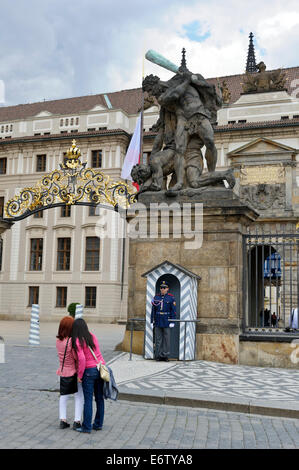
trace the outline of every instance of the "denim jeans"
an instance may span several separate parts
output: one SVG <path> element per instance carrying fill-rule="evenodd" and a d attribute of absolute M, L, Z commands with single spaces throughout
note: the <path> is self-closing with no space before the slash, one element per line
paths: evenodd
<path fill-rule="evenodd" d="M 92 427 L 93 403 L 93 395 L 95 396 L 96 406 L 96 413 L 94 421 L 94 425 L 97 427 L 102 427 L 104 419 L 104 409 L 103 386 L 103 381 L 100 377 L 99 372 L 96 367 L 85 369 L 84 373 L 82 383 L 84 398 L 84 408 L 82 428 L 87 431 L 91 431 Z"/>

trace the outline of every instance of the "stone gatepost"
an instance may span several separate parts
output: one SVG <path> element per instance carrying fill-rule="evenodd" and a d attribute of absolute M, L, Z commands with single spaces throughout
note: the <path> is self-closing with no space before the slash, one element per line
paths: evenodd
<path fill-rule="evenodd" d="M 3 233 L 8 229 L 10 229 L 13 224 L 12 222 L 4 221 L 0 216 L 0 238 L 2 234 Z"/>
<path fill-rule="evenodd" d="M 3 240 L 2 235 L 6 230 L 11 228 L 13 224 L 12 222 L 4 221 L 0 216 L 0 255 L 2 258 Z"/>
<path fill-rule="evenodd" d="M 146 211 L 138 216 L 142 235 L 130 239 L 129 248 L 128 311 L 128 318 L 145 318 L 146 304 L 146 280 L 142 275 L 166 259 L 187 269 L 198 275 L 201 279 L 198 284 L 198 300 L 197 311 L 200 322 L 197 326 L 197 359 L 236 364 L 239 360 L 239 337 L 242 327 L 243 314 L 242 293 L 243 265 L 242 234 L 246 232 L 246 227 L 257 219 L 258 213 L 251 208 L 243 204 L 233 191 L 225 188 L 213 188 L 191 198 L 186 196 L 167 197 L 160 193 L 145 193 L 140 195 L 139 202 L 146 206 Z M 191 204 L 191 227 L 196 227 L 195 218 L 196 205 L 202 203 L 202 243 L 200 247 L 192 248 L 183 234 L 169 228 L 169 237 L 165 238 L 158 236 L 154 238 L 150 232 L 150 208 L 152 203 L 166 203 L 170 204 L 178 203 L 182 209 L 184 204 Z M 142 354 L 144 335 L 143 326 L 140 322 L 134 329 L 133 352 Z M 128 350 L 130 333 L 128 324 L 122 349 Z M 163 226 L 163 219 L 159 219 L 159 235 Z"/>

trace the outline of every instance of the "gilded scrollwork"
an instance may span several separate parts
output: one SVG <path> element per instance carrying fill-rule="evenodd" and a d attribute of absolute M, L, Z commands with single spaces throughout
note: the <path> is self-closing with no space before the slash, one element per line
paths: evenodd
<path fill-rule="evenodd" d="M 104 204 L 115 208 L 118 207 L 125 209 L 135 202 L 135 193 L 130 186 L 122 181 L 111 182 L 109 176 L 98 170 L 90 168 L 86 168 L 86 163 L 80 161 L 81 153 L 74 140 L 72 146 L 67 153 L 64 163 L 60 165 L 61 169 L 56 170 L 45 176 L 33 187 L 24 188 L 20 193 L 6 203 L 4 211 L 5 217 L 11 220 L 13 219 L 26 217 L 39 208 L 45 209 L 50 207 L 54 204 L 65 203 L 63 204 L 72 205 L 83 202 L 97 204 Z"/>

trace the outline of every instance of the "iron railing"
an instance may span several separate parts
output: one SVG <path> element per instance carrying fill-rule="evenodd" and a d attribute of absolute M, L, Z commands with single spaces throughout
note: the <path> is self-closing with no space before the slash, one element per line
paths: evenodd
<path fill-rule="evenodd" d="M 255 233 L 248 233 L 243 236 L 243 258 L 244 262 L 243 281 L 243 331 L 247 331 L 280 332 L 292 330 L 291 316 L 294 309 L 299 308 L 299 233 L 294 231 L 282 231 L 274 233 L 266 233 L 261 229 L 256 229 Z"/>

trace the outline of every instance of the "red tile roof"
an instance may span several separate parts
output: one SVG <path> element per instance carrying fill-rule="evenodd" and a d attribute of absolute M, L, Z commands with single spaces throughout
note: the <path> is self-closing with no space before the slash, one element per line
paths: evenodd
<path fill-rule="evenodd" d="M 99 105 L 107 109 L 107 104 L 104 97 L 104 94 L 98 94 L 96 95 L 90 95 L 86 96 L 39 102 L 5 107 L 0 107 L 0 122 L 14 121 L 15 120 L 30 118 L 35 116 L 44 111 L 47 111 L 55 115 L 75 115 L 81 112 L 88 112 L 96 106 Z M 114 109 L 122 109 L 129 114 L 135 114 L 141 106 L 142 98 L 142 93 L 140 88 L 137 89 L 125 90 L 112 93 L 106 93 Z"/>
<path fill-rule="evenodd" d="M 4 145 L 12 143 L 25 142 L 35 142 L 49 140 L 68 140 L 70 141 L 74 139 L 79 139 L 85 137 L 99 137 L 105 135 L 126 135 L 129 139 L 130 135 L 125 130 L 121 129 L 102 129 L 104 130 L 89 131 L 74 133 L 51 134 L 47 135 L 43 135 L 23 136 L 6 139 L 6 138 L 0 139 L 0 145 Z"/>
<path fill-rule="evenodd" d="M 87 112 L 94 108 L 97 104 L 107 108 L 107 104 L 104 97 L 105 94 L 92 95 L 70 98 L 32 103 L 5 107 L 0 107 L 0 122 L 8 122 L 16 120 L 30 118 L 35 116 L 43 111 L 47 111 L 55 115 L 75 115 L 81 112 Z M 110 93 L 106 93 L 114 109 L 122 109 L 130 115 L 137 114 L 141 107 L 142 99 L 142 92 L 141 88 L 137 88 Z M 242 83 L 246 74 L 240 74 L 220 77 L 219 78 L 220 85 L 224 79 L 226 81 L 231 95 L 230 103 L 236 102 L 242 92 Z M 287 76 L 286 86 L 289 94 L 295 89 L 291 86 L 293 80 L 299 79 L 299 66 L 283 69 Z M 214 83 L 217 87 L 217 77 L 206 79 L 210 83 Z"/>

